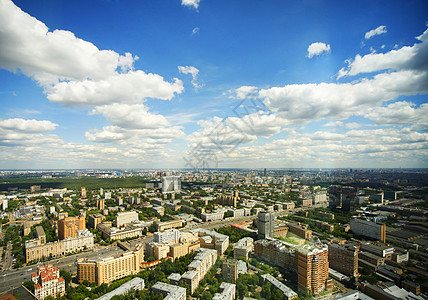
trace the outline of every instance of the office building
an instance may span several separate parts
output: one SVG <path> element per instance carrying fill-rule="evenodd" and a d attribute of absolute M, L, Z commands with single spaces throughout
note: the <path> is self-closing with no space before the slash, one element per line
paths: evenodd
<path fill-rule="evenodd" d="M 328 245 L 328 251 L 330 268 L 345 275 L 356 277 L 360 276 L 359 275 L 358 270 L 358 258 L 359 248 L 358 244 L 354 243 L 348 243 L 342 244 L 332 243 Z"/>
<path fill-rule="evenodd" d="M 116 216 L 114 223 L 114 226 L 118 227 L 122 227 L 124 225 L 131 223 L 135 221 L 138 221 L 138 213 L 135 211 L 126 211 L 124 212 L 119 212 Z"/>
<path fill-rule="evenodd" d="M 58 268 L 51 265 L 47 265 L 38 267 L 38 271 L 32 274 L 32 280 L 34 283 L 34 293 L 37 299 L 42 300 L 47 297 L 50 296 L 54 297 L 61 296 L 65 295 L 65 281 L 63 277 L 60 277 Z"/>
<path fill-rule="evenodd" d="M 364 220 L 362 219 L 351 219 L 350 224 L 351 230 L 354 234 L 367 237 L 378 240 L 384 242 L 386 241 L 386 225 Z"/>
<path fill-rule="evenodd" d="M 258 234 L 259 238 L 263 239 L 268 238 L 274 238 L 274 224 L 275 216 L 273 212 L 259 212 L 258 215 Z"/>
<path fill-rule="evenodd" d="M 100 260 L 89 260 L 85 258 L 79 259 L 77 262 L 77 279 L 80 284 L 87 280 L 91 283 L 95 283 L 96 285 L 100 285 L 104 283 L 108 284 L 113 281 L 127 276 L 137 274 L 140 270 L 140 264 L 143 260 L 144 249 L 141 245 L 137 245 L 134 251 L 126 252 L 119 256 L 105 258 Z"/>
<path fill-rule="evenodd" d="M 181 180 L 180 176 L 164 176 L 166 177 L 162 177 L 162 193 L 181 192 Z"/>
<path fill-rule="evenodd" d="M 58 236 L 60 240 L 62 240 L 71 237 L 77 237 L 77 232 L 86 229 L 85 218 L 86 217 L 80 216 L 78 217 L 69 217 L 62 219 L 58 220 Z"/>

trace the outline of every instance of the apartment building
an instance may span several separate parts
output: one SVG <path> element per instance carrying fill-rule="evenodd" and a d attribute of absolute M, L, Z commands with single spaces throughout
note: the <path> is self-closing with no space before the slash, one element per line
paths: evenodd
<path fill-rule="evenodd" d="M 99 224 L 103 221 L 104 217 L 103 215 L 99 214 L 94 214 L 92 215 L 88 215 L 88 222 L 90 227 L 94 229 L 96 229 L 98 225 Z"/>
<path fill-rule="evenodd" d="M 231 300 L 235 299 L 236 295 L 236 285 L 234 284 L 229 283 L 225 282 L 222 282 L 219 288 L 219 292 L 221 293 L 217 293 L 213 296 L 212 300 Z"/>
<path fill-rule="evenodd" d="M 69 253 L 92 249 L 94 248 L 94 235 L 86 229 L 77 232 L 77 237 L 73 238 L 70 237 L 66 239 L 54 242 L 46 243 L 41 243 L 42 239 L 38 238 L 31 240 L 25 242 L 26 261 L 27 263 L 34 260 L 39 260 L 43 258 L 54 257 L 60 257 L 65 255 Z"/>
<path fill-rule="evenodd" d="M 286 223 L 289 228 L 289 232 L 293 233 L 301 237 L 301 238 L 308 239 L 312 238 L 312 231 L 308 229 L 308 225 L 306 224 L 291 222 L 286 222 Z"/>
<path fill-rule="evenodd" d="M 264 238 L 262 239 L 269 238 L 274 238 L 275 213 L 271 212 L 259 212 L 258 215 L 258 224 L 257 226 L 259 238 Z"/>
<path fill-rule="evenodd" d="M 192 262 L 188 266 L 188 271 L 182 275 L 182 278 L 186 284 L 190 287 L 191 293 L 193 293 L 197 287 L 199 283 L 215 263 L 217 259 L 217 251 L 215 250 L 203 248 L 196 249 L 197 254 Z"/>
<path fill-rule="evenodd" d="M 171 229 L 163 232 L 156 232 L 153 234 L 154 242 L 161 243 L 166 243 L 173 242 L 175 243 L 179 241 L 180 235 L 180 231 L 175 229 Z"/>
<path fill-rule="evenodd" d="M 328 251 L 330 268 L 345 275 L 356 277 L 360 276 L 359 275 L 358 270 L 358 258 L 359 248 L 358 244 L 354 243 L 339 244 L 335 243 L 328 244 Z"/>
<path fill-rule="evenodd" d="M 38 271 L 32 274 L 32 280 L 34 283 L 34 292 L 37 299 L 42 300 L 47 297 L 50 296 L 54 297 L 61 296 L 65 295 L 65 283 L 64 278 L 59 276 L 59 269 L 50 265 L 47 265 L 38 267 Z"/>
<path fill-rule="evenodd" d="M 252 238 L 248 237 L 247 237 L 239 240 L 235 245 L 233 249 L 234 253 L 234 258 L 237 259 L 241 257 L 245 257 L 245 259 L 248 259 L 249 255 L 250 252 L 254 251 L 254 241 Z"/>
<path fill-rule="evenodd" d="M 229 236 L 221 234 L 215 231 L 208 230 L 200 228 L 196 229 L 190 231 L 195 234 L 199 237 L 199 239 L 201 244 L 200 246 L 204 248 L 213 248 L 218 251 L 218 252 L 221 256 L 225 252 L 229 245 Z"/>
<path fill-rule="evenodd" d="M 85 258 L 77 260 L 77 277 L 79 284 L 86 280 L 97 285 L 100 285 L 104 283 L 108 283 L 126 276 L 136 274 L 140 271 L 140 264 L 143 260 L 144 249 L 141 245 L 137 245 L 134 251 L 126 252 L 118 256 L 105 258 L 100 260 L 89 260 Z"/>
<path fill-rule="evenodd" d="M 73 238 L 77 237 L 77 232 L 86 229 L 85 217 L 84 216 L 81 216 L 77 217 L 69 217 L 62 219 L 58 220 L 58 236 L 60 240 L 62 240 L 70 237 Z"/>
<path fill-rule="evenodd" d="M 164 298 L 164 300 L 186 300 L 186 290 L 185 288 L 174 285 L 169 284 L 162 282 L 156 282 L 152 287 L 152 291 L 157 294 L 161 294 Z"/>
<path fill-rule="evenodd" d="M 222 276 L 224 280 L 233 282 L 235 284 L 238 278 L 238 260 L 234 259 L 224 259 L 222 265 Z"/>
<path fill-rule="evenodd" d="M 233 195 L 220 195 L 216 197 L 216 200 L 218 204 L 225 206 L 230 206 L 237 207 L 238 200 L 240 199 L 239 196 L 239 191 L 234 191 Z"/>
<path fill-rule="evenodd" d="M 317 295 L 323 291 L 326 287 L 329 274 L 328 248 L 327 245 L 321 244 L 307 244 L 298 246 L 277 240 L 259 240 L 254 243 L 255 251 L 255 255 L 269 262 L 282 268 L 291 270 L 296 272 L 298 276 L 298 286 L 300 290 L 309 290 Z"/>

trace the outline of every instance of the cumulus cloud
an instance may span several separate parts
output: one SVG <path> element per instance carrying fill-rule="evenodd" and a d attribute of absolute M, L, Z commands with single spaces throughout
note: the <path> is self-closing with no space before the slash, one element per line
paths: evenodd
<path fill-rule="evenodd" d="M 321 55 L 323 53 L 330 53 L 331 49 L 329 44 L 327 44 L 320 42 L 316 42 L 314 43 L 313 43 L 308 47 L 307 52 L 308 52 L 307 57 L 310 59 L 315 56 Z"/>
<path fill-rule="evenodd" d="M 387 30 L 386 26 L 382 25 L 383 26 L 380 26 L 375 29 L 369 31 L 365 33 L 365 39 L 369 39 L 373 37 L 374 36 L 383 34 L 387 32 Z"/>
<path fill-rule="evenodd" d="M 201 0 L 182 0 L 181 3 L 182 6 L 184 6 L 195 9 L 196 10 L 198 10 L 199 5 L 200 1 Z"/>
<path fill-rule="evenodd" d="M 390 51 L 386 53 L 371 53 L 363 56 L 359 55 L 355 56 L 354 60 L 348 60 L 348 68 L 342 68 L 339 72 L 337 77 L 338 79 L 345 76 L 352 76 L 364 73 L 368 73 L 385 70 L 411 70 L 428 71 L 428 28 L 423 34 L 417 37 L 420 42 L 416 43 L 412 46 L 405 46 L 399 49 Z"/>
<path fill-rule="evenodd" d="M 378 124 L 387 125 L 411 125 L 428 132 L 428 120 L 426 116 L 428 116 L 428 103 L 421 104 L 418 108 L 414 103 L 406 101 L 399 101 L 390 104 L 386 106 L 378 107 L 373 107 L 360 114 L 364 117 L 374 121 Z"/>
<path fill-rule="evenodd" d="M 361 110 L 380 105 L 384 102 L 392 100 L 402 95 L 412 95 L 428 92 L 428 74 L 424 72 L 404 71 L 399 72 L 379 74 L 372 79 L 366 79 L 353 83 L 346 83 L 342 84 L 332 83 L 308 84 L 301 84 L 287 85 L 283 87 L 275 87 L 260 90 L 259 96 L 264 99 L 267 106 L 281 117 L 288 120 L 293 124 L 305 124 L 312 121 L 325 119 L 342 120 Z"/>
<path fill-rule="evenodd" d="M 148 74 L 139 70 L 123 74 L 115 74 L 103 80 L 96 81 L 90 80 L 61 82 L 53 86 L 46 89 L 47 97 L 50 101 L 74 106 L 83 105 L 102 105 L 112 103 L 137 103 L 149 98 L 154 98 L 164 100 L 170 100 L 174 95 L 182 92 L 184 88 L 181 80 L 177 79 L 172 83 L 164 81 L 162 76 L 150 73 Z"/>
<path fill-rule="evenodd" d="M 134 71 L 133 63 L 139 58 L 129 53 L 121 55 L 111 50 L 100 50 L 93 44 L 76 37 L 71 31 L 59 30 L 49 31 L 48 26 L 24 12 L 9 0 L 2 0 L 0 4 L 0 67 L 14 72 L 19 71 L 36 80 L 43 88 L 49 100 L 67 105 L 92 105 L 112 103 L 122 101 L 134 103 L 148 97 L 163 99 L 171 99 L 175 94 L 183 91 L 182 83 L 176 78 L 173 83 L 165 82 L 161 76 L 154 74 L 147 74 L 142 71 Z"/>
<path fill-rule="evenodd" d="M 98 106 L 92 110 L 91 114 L 102 114 L 111 124 L 126 128 L 153 129 L 168 126 L 170 125 L 166 118 L 162 115 L 149 113 L 147 107 L 143 104 L 133 104 L 131 105 L 114 103 L 116 104 L 102 106 Z"/>
<path fill-rule="evenodd" d="M 6 130 L 23 132 L 32 133 L 40 133 L 55 130 L 58 125 L 50 121 L 42 120 L 43 121 L 34 120 L 36 119 L 27 120 L 19 118 L 13 118 L 11 119 L 0 119 L 0 129 L 4 129 Z"/>
<path fill-rule="evenodd" d="M 198 75 L 199 71 L 198 69 L 192 66 L 178 66 L 178 69 L 180 73 L 185 74 L 189 74 L 192 76 L 192 80 L 191 82 L 194 88 L 197 89 L 203 86 L 203 85 L 198 83 L 197 80 Z"/>
<path fill-rule="evenodd" d="M 232 98 L 237 99 L 245 99 L 249 97 L 257 97 L 257 94 L 258 88 L 254 86 L 242 86 L 238 88 L 233 90 L 230 90 L 227 92 L 231 95 L 228 97 Z"/>

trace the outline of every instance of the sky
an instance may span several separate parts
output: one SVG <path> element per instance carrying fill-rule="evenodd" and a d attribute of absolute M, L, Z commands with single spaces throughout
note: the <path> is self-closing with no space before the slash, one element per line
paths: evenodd
<path fill-rule="evenodd" d="M 424 0 L 335 1 L 311 0 L 234 1 L 226 0 L 128 0 L 20 1 L 0 0 L 0 169 L 187 168 L 428 168 L 428 2 Z"/>

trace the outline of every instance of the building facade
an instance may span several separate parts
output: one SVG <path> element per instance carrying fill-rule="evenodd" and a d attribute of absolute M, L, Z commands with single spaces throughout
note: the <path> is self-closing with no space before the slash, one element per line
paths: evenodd
<path fill-rule="evenodd" d="M 114 223 L 115 226 L 117 227 L 121 227 L 124 225 L 131 223 L 135 221 L 138 221 L 138 213 L 135 211 L 127 211 L 125 212 L 119 212 L 116 216 Z"/>
<path fill-rule="evenodd" d="M 65 295 L 65 283 L 64 278 L 59 276 L 59 269 L 50 265 L 46 265 L 38 267 L 38 272 L 32 274 L 32 281 L 35 283 L 34 288 L 34 292 L 37 299 L 42 300 L 49 296 L 55 297 L 57 296 L 61 296 Z"/>
<path fill-rule="evenodd" d="M 348 243 L 341 245 L 334 243 L 328 245 L 328 251 L 330 267 L 331 268 L 336 271 L 349 276 L 357 277 L 359 276 L 358 267 L 358 260 L 359 246 L 354 243 Z"/>
<path fill-rule="evenodd" d="M 143 261 L 144 249 L 141 245 L 138 245 L 134 251 L 126 252 L 119 256 L 106 258 L 101 260 L 89 260 L 84 258 L 77 261 L 77 277 L 79 284 L 86 280 L 97 285 L 105 283 L 109 284 L 111 282 L 129 275 L 137 274 L 140 270 L 140 263 Z"/>
<path fill-rule="evenodd" d="M 378 240 L 384 242 L 386 241 L 386 225 L 360 219 L 351 219 L 350 224 L 351 230 L 354 234 L 367 237 Z"/>
<path fill-rule="evenodd" d="M 274 224 L 275 216 L 273 212 L 259 212 L 258 215 L 258 234 L 259 238 L 265 239 L 266 238 L 274 238 Z"/>
<path fill-rule="evenodd" d="M 85 217 L 84 216 L 81 216 L 77 217 L 69 217 L 62 219 L 58 220 L 58 236 L 60 240 L 62 240 L 70 237 L 72 238 L 77 237 L 79 231 L 86 229 Z"/>

